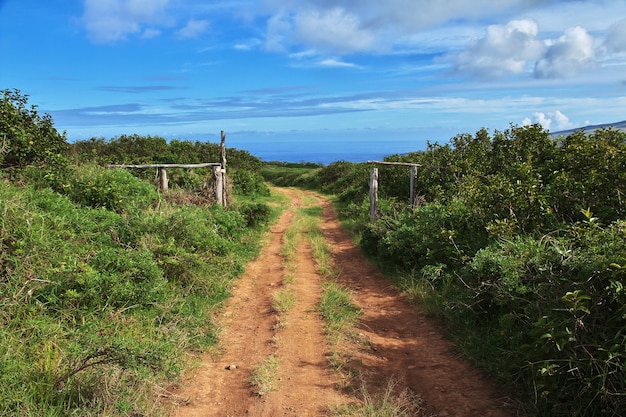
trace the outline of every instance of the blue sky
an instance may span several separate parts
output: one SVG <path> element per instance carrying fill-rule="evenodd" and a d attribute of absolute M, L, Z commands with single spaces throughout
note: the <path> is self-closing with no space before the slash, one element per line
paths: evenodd
<path fill-rule="evenodd" d="M 553 131 L 626 120 L 626 0 L 567 1 L 547 0 L 235 0 L 213 1 L 189 0 L 0 0 L 0 88 L 17 88 L 54 119 L 56 127 L 72 140 L 134 133 L 186 139 L 217 140 L 220 130 L 226 131 L 230 146 L 249 150 L 267 159 L 264 149 L 271 147 L 286 159 L 309 160 L 312 149 L 323 150 L 337 158 L 372 147 L 385 154 L 418 150 L 427 140 L 445 142 L 457 133 L 473 133 L 484 127 L 493 130 L 536 122 Z"/>

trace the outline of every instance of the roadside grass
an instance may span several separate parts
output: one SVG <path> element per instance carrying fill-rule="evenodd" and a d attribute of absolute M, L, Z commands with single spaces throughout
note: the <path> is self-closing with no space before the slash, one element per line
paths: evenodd
<path fill-rule="evenodd" d="M 361 313 L 360 309 L 353 304 L 350 292 L 344 287 L 334 281 L 327 280 L 322 285 L 322 294 L 318 308 L 325 322 L 325 330 L 332 346 L 335 346 L 343 340 L 350 340 L 354 339 L 355 331 L 355 326 Z"/>
<path fill-rule="evenodd" d="M 0 178 L 0 355 L 0 416 L 18 415 L 25 417 L 80 415 L 84 416 L 167 415 L 167 406 L 159 395 L 196 357 L 189 352 L 203 352 L 215 345 L 219 330 L 211 319 L 230 293 L 232 280 L 241 274 L 246 262 L 257 255 L 260 240 L 266 230 L 268 212 L 261 206 L 269 202 L 246 201 L 246 208 L 236 204 L 231 210 L 152 200 L 153 188 L 121 172 L 102 172 L 91 167 L 80 170 L 73 180 L 79 188 L 89 189 L 91 194 L 62 195 L 51 190 L 15 185 Z M 118 185 L 142 194 L 132 204 L 124 199 L 119 207 Z M 275 219 L 280 205 L 268 214 Z M 137 201 L 147 202 L 138 207 Z"/>
<path fill-rule="evenodd" d="M 279 368 L 281 363 L 280 359 L 273 355 L 270 355 L 253 368 L 250 381 L 256 394 L 260 396 L 264 396 L 270 392 L 274 391 L 278 388 L 279 380 Z"/>

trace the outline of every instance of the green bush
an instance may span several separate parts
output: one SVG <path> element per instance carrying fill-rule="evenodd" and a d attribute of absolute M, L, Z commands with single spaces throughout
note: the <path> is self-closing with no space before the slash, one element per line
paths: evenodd
<path fill-rule="evenodd" d="M 366 227 L 361 238 L 361 244 L 367 252 L 378 257 L 386 263 L 390 263 L 404 269 L 414 270 L 433 263 L 444 263 L 457 266 L 467 262 L 487 241 L 487 230 L 475 217 L 464 201 L 459 199 L 448 205 L 432 203 L 406 210 L 395 211 L 382 208 L 383 214 L 376 222 Z"/>
<path fill-rule="evenodd" d="M 0 90 L 0 169 L 8 170 L 12 178 L 36 184 L 40 187 L 51 186 L 58 190 L 63 188 L 71 174 L 71 170 L 65 154 L 67 147 L 65 134 L 61 134 L 55 129 L 51 116 L 47 114 L 39 115 L 36 105 L 28 106 L 28 95 L 22 95 L 18 89 L 11 90 Z"/>
<path fill-rule="evenodd" d="M 137 178 L 127 171 L 119 169 L 106 169 L 91 165 L 84 165 L 77 169 L 67 193 L 75 202 L 87 207 L 97 208 L 101 207 L 121 213 L 136 210 L 141 210 L 151 206 L 157 202 L 159 198 L 155 185 L 148 183 Z"/>
<path fill-rule="evenodd" d="M 233 185 L 233 192 L 243 196 L 269 196 L 270 193 L 269 189 L 265 183 L 263 178 L 260 174 L 246 170 L 238 169 L 231 171 L 228 174 Z"/>
<path fill-rule="evenodd" d="M 0 104 L 0 130 L 1 134 L 0 141 L 0 168 L 21 168 L 31 165 L 46 166 L 51 160 L 58 159 L 65 152 L 67 144 L 65 136 L 59 133 L 54 127 L 52 118 L 49 114 L 40 115 L 37 111 L 37 107 L 33 105 L 28 107 L 28 95 L 22 95 L 18 89 L 6 89 L 0 91 L 1 95 Z"/>
<path fill-rule="evenodd" d="M 269 220 L 272 213 L 271 209 L 267 204 L 263 203 L 251 203 L 245 202 L 240 204 L 236 207 L 237 211 L 245 217 L 248 227 L 256 227 L 260 225 L 267 224 Z"/>

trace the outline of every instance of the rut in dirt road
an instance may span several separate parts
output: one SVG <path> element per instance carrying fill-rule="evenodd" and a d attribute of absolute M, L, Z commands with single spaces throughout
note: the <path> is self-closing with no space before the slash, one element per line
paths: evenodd
<path fill-rule="evenodd" d="M 356 329 L 360 336 L 339 346 L 353 375 L 360 375 L 360 381 L 353 381 L 353 387 L 362 381 L 373 394 L 391 380 L 395 381 L 399 390 L 408 389 L 422 397 L 425 403 L 423 416 L 494 417 L 511 417 L 515 415 L 506 398 L 499 395 L 493 385 L 471 366 L 453 353 L 453 345 L 443 337 L 443 330 L 415 310 L 380 274 L 363 256 L 340 226 L 329 201 L 313 193 L 287 189 L 281 189 L 293 202 L 271 229 L 268 242 L 257 259 L 249 264 L 233 290 L 233 295 L 225 307 L 218 321 L 222 329 L 219 354 L 203 356 L 201 366 L 185 379 L 175 394 L 189 402 L 181 402 L 172 415 L 176 417 L 201 416 L 214 417 L 279 416 L 328 416 L 333 406 L 358 401 L 346 394 L 342 387 L 339 374 L 329 367 L 329 347 L 323 333 L 323 324 L 316 309 L 320 296 L 322 279 L 317 272 L 308 242 L 303 238 L 292 268 L 288 272 L 281 252 L 285 232 L 299 208 L 303 206 L 303 194 L 323 208 L 324 213 L 320 228 L 330 247 L 340 283 L 353 292 L 354 302 L 363 311 Z M 280 363 L 277 390 L 262 396 L 257 395 L 250 382 L 253 369 L 267 357 L 276 357 Z M 283 318 L 271 308 L 272 295 L 285 286 L 285 278 L 290 272 L 294 278 L 291 285 L 296 301 L 295 305 Z"/>

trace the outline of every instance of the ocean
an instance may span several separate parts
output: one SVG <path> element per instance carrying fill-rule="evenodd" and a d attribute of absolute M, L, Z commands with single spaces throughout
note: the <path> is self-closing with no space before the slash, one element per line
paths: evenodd
<path fill-rule="evenodd" d="M 426 150 L 429 139 L 416 137 L 409 135 L 396 135 L 386 138 L 376 135 L 349 135 L 333 136 L 329 135 L 283 134 L 269 134 L 265 135 L 240 133 L 227 134 L 226 146 L 247 151 L 266 162 L 274 161 L 289 162 L 309 162 L 327 165 L 335 161 L 364 162 L 371 160 L 381 160 L 386 156 Z"/>

